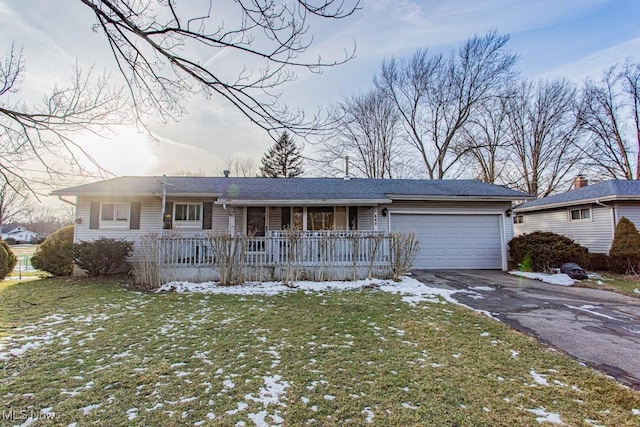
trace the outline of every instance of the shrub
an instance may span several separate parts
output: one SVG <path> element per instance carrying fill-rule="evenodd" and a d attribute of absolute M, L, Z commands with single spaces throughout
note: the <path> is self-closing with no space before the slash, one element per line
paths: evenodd
<path fill-rule="evenodd" d="M 127 262 L 127 258 L 133 250 L 133 243 L 122 239 L 112 239 L 103 237 L 94 241 L 87 241 L 74 244 L 73 251 L 73 259 L 77 266 L 86 271 L 89 276 L 98 277 L 116 274 L 127 273 L 131 267 Z"/>
<path fill-rule="evenodd" d="M 8 245 L 16 245 L 18 243 L 16 239 L 11 237 L 8 238 L 3 241 Z"/>
<path fill-rule="evenodd" d="M 607 271 L 609 268 L 609 255 L 602 253 L 587 253 L 583 266 L 586 270 L 599 271 Z"/>
<path fill-rule="evenodd" d="M 47 272 L 56 276 L 66 276 L 71 275 L 73 268 L 73 248 L 74 226 L 71 225 L 66 227 L 62 228 L 48 236 L 42 244 L 37 249 L 31 259 L 31 265 L 36 269 Z"/>
<path fill-rule="evenodd" d="M 586 258 L 588 250 L 567 237 L 549 232 L 537 232 L 520 235 L 514 238 L 509 243 L 510 253 L 515 263 L 522 266 L 526 260 L 527 267 L 534 271 L 548 271 L 554 268 L 559 268 L 563 263 L 570 262 L 582 264 Z"/>
<path fill-rule="evenodd" d="M 11 249 L 5 241 L 0 240 L 0 280 L 3 279 L 12 272 L 17 262 L 17 257 L 13 253 Z"/>
<path fill-rule="evenodd" d="M 623 274 L 630 273 L 634 274 L 638 272 L 638 267 L 640 263 L 640 234 L 634 224 L 624 216 L 619 221 L 616 227 L 613 242 L 609 254 L 609 269 L 614 272 Z"/>

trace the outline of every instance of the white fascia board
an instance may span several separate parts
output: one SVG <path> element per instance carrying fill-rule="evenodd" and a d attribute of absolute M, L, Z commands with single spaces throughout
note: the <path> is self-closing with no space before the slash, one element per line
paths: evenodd
<path fill-rule="evenodd" d="M 235 199 L 231 200 L 219 199 L 213 202 L 218 205 L 239 206 L 307 206 L 320 205 L 324 206 L 328 205 L 349 206 L 367 206 L 392 203 L 391 199 L 303 199 L 281 200 L 241 200 Z"/>
<path fill-rule="evenodd" d="M 511 202 L 515 200 L 529 200 L 536 199 L 533 197 L 520 197 L 494 196 L 431 196 L 427 195 L 423 196 L 411 195 L 389 195 L 390 198 L 396 201 L 423 201 L 427 202 L 432 201 L 463 201 L 467 202 L 471 201 L 486 202 Z"/>
<path fill-rule="evenodd" d="M 640 201 L 640 196 L 620 196 L 614 195 L 612 196 L 608 196 L 595 198 L 585 199 L 547 204 L 523 208 L 519 208 L 517 207 L 513 209 L 514 212 L 519 213 L 547 210 L 557 208 L 585 205 L 586 204 L 594 204 L 613 201 Z"/>

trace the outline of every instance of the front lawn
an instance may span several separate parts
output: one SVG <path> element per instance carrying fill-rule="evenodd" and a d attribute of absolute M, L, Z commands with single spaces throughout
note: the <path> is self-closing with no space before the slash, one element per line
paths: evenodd
<path fill-rule="evenodd" d="M 0 408 L 17 416 L 13 424 L 21 424 L 20 411 L 42 418 L 31 425 L 245 425 L 456 425 L 460 426 L 499 425 L 535 426 L 542 422 L 562 422 L 568 425 L 639 425 L 640 394 L 485 316 L 444 301 L 409 304 L 400 296 L 369 288 L 339 292 L 291 292 L 274 295 L 147 294 L 124 290 L 118 283 L 47 279 L 6 286 L 0 293 L 0 362 Z"/>

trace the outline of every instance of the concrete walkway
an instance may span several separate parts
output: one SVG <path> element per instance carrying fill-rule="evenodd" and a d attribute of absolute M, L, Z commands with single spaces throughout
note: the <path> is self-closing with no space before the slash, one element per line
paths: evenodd
<path fill-rule="evenodd" d="M 495 271 L 480 271 L 418 270 L 413 272 L 415 278 L 430 286 L 462 291 L 474 287 L 471 293 L 459 292 L 453 296 L 459 302 L 475 309 L 484 310 L 515 329 L 535 337 L 542 342 L 550 345 L 636 389 L 640 389 L 640 299 L 624 296 L 613 292 L 594 289 L 567 287 L 546 284 L 539 281 L 526 279 Z M 494 289 L 485 291 L 477 286 Z M 477 294 L 482 294 L 483 298 L 477 298 Z"/>

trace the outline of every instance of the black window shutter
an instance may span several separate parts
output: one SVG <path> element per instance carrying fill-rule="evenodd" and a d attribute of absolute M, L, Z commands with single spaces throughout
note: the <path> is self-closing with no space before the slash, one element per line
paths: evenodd
<path fill-rule="evenodd" d="M 358 223 L 357 219 L 358 213 L 358 208 L 355 206 L 350 206 L 349 209 L 349 229 L 352 230 L 357 230 L 358 228 Z"/>
<path fill-rule="evenodd" d="M 99 229 L 99 224 L 100 206 L 100 202 L 91 202 L 90 209 L 90 213 L 89 228 L 92 229 Z"/>
<path fill-rule="evenodd" d="M 164 229 L 172 229 L 172 222 L 173 206 L 173 202 L 166 202 L 165 205 L 163 222 L 164 220 Z"/>
<path fill-rule="evenodd" d="M 210 202 L 204 202 L 203 204 L 202 229 L 205 230 L 211 230 L 212 228 L 212 203 Z"/>
<path fill-rule="evenodd" d="M 141 206 L 141 202 L 131 202 L 130 213 L 130 229 L 135 230 L 141 229 L 140 228 L 140 220 Z"/>
<path fill-rule="evenodd" d="M 283 230 L 291 228 L 291 208 L 289 207 L 282 207 L 281 210 L 282 213 L 281 218 L 281 229 Z"/>

